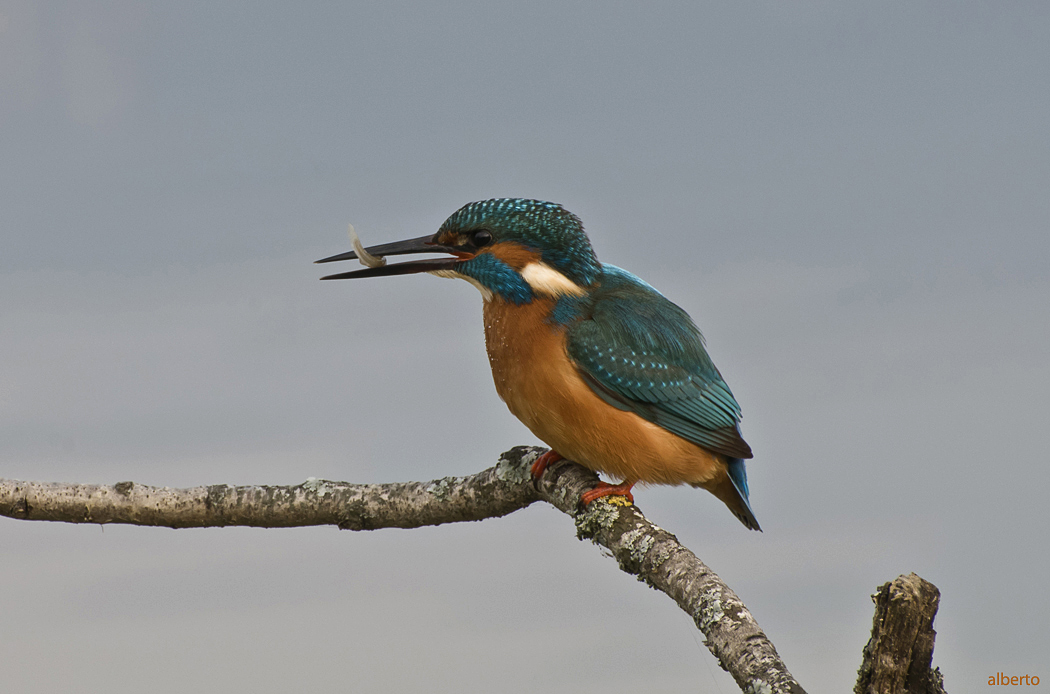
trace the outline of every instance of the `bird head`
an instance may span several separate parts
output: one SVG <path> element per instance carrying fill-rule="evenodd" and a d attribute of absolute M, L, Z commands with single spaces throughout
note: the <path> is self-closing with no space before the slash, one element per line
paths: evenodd
<path fill-rule="evenodd" d="M 440 276 L 466 279 L 479 288 L 486 299 L 496 296 L 518 304 L 530 302 L 536 295 L 556 297 L 564 295 L 583 296 L 601 275 L 602 270 L 579 219 L 558 204 L 526 199 L 491 199 L 467 204 L 449 217 L 433 235 L 367 248 L 367 253 L 379 257 L 406 254 L 444 253 L 452 256 L 385 265 L 327 276 L 321 279 L 342 279 L 428 272 Z M 316 261 L 322 263 L 358 258 L 357 254 L 352 251 Z"/>

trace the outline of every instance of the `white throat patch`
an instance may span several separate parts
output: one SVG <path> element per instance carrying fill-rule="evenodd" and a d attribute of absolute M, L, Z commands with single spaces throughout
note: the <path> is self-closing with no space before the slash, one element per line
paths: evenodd
<path fill-rule="evenodd" d="M 526 265 L 520 273 L 531 288 L 538 294 L 556 298 L 563 295 L 583 296 L 586 291 L 559 271 L 542 262 L 533 262 Z"/>
<path fill-rule="evenodd" d="M 494 295 L 492 291 L 473 278 L 450 269 L 430 271 L 428 274 L 443 278 L 462 279 L 467 281 L 478 289 L 481 293 L 484 301 L 488 301 L 492 299 Z"/>

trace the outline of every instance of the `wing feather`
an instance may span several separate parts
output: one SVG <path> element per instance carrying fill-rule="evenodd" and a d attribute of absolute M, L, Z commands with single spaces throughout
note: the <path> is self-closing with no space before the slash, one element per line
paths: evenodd
<path fill-rule="evenodd" d="M 608 403 L 620 409 L 630 411 L 710 451 L 734 458 L 751 458 L 753 454 L 739 432 L 740 407 L 706 352 L 701 334 L 687 314 L 644 282 L 619 268 L 605 265 L 601 288 L 596 289 L 590 315 L 570 325 L 567 336 L 569 355 L 589 386 Z"/>

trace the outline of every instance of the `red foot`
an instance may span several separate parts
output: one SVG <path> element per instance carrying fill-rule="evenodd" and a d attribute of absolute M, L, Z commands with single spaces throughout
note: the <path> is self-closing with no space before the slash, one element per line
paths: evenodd
<path fill-rule="evenodd" d="M 539 479 L 549 465 L 563 459 L 563 456 L 553 450 L 549 450 L 538 458 L 531 467 L 530 473 L 534 479 Z"/>
<path fill-rule="evenodd" d="M 581 494 L 581 502 L 586 506 L 596 499 L 608 496 L 621 496 L 626 497 L 633 505 L 634 501 L 631 489 L 636 482 L 632 482 L 625 481 L 618 485 L 612 485 L 600 481 L 596 487 Z"/>

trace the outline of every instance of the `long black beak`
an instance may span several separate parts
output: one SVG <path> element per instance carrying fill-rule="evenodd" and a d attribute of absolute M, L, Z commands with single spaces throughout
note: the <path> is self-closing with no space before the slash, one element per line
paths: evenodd
<path fill-rule="evenodd" d="M 460 249 L 436 243 L 433 235 L 413 239 L 374 246 L 365 249 L 367 253 L 379 257 L 408 254 L 437 253 L 449 253 L 457 256 L 450 258 L 437 258 L 365 268 L 353 271 L 325 276 L 320 279 L 326 280 L 411 274 L 446 269 L 450 269 L 466 255 Z M 357 259 L 358 255 L 353 250 L 322 259 L 314 262 L 323 263 Z"/>

